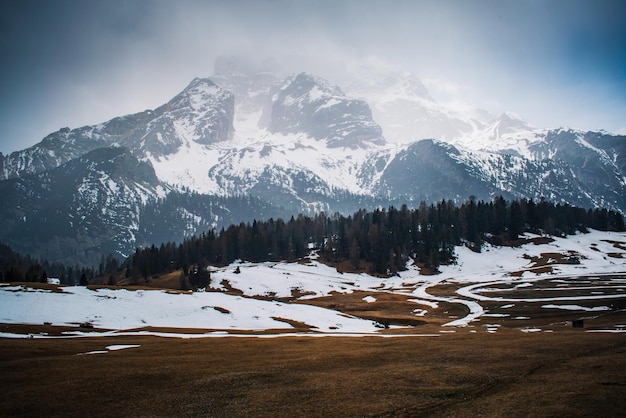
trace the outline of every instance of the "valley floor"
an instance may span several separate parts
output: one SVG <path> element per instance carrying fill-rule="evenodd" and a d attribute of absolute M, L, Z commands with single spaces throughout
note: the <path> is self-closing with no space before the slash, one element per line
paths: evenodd
<path fill-rule="evenodd" d="M 333 337 L 321 338 L 291 337 L 266 339 L 252 338 L 175 339 L 142 336 L 109 338 L 103 337 L 72 339 L 0 339 L 0 407 L 3 416 L 286 416 L 488 416 L 492 417 L 605 416 L 622 416 L 626 403 L 626 380 L 622 372 L 626 366 L 626 336 L 622 334 L 595 334 L 573 329 L 552 333 L 524 333 L 514 330 L 501 331 L 494 335 L 460 333 L 431 337 L 389 338 L 366 337 L 360 338 Z"/>
<path fill-rule="evenodd" d="M 457 264 L 443 268 L 438 276 L 423 276 L 415 265 L 390 279 L 342 272 L 318 262 L 314 256 L 299 263 L 239 263 L 211 271 L 211 287 L 203 293 L 148 288 L 63 287 L 17 283 L 0 285 L 0 411 L 7 416 L 461 416 L 623 416 L 626 405 L 626 246 L 626 235 L 594 232 L 563 239 L 530 237 L 518 247 L 486 247 L 481 255 L 459 247 Z"/>

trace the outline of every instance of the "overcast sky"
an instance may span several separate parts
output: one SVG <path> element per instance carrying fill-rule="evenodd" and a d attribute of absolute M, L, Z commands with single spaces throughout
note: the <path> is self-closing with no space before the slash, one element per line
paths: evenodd
<path fill-rule="evenodd" d="M 496 113 L 507 110 L 520 114 L 534 127 L 565 126 L 626 134 L 626 0 L 439 0 L 333 1 L 263 0 L 249 1 L 121 0 L 1 0 L 0 11 L 0 152 L 6 153 L 31 146 L 63 126 L 74 128 L 159 106 L 178 93 L 196 76 L 211 76 L 215 57 L 224 54 L 243 54 L 252 58 L 272 56 L 291 62 L 295 69 L 308 70 L 332 79 L 337 70 L 360 61 L 380 62 L 415 74 L 423 80 L 437 101 L 462 100 Z"/>

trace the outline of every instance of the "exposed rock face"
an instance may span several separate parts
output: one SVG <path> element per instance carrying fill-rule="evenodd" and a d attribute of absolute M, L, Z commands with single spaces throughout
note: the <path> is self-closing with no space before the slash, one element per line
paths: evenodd
<path fill-rule="evenodd" d="M 326 141 L 328 147 L 364 148 L 373 144 L 381 145 L 385 142 L 382 136 L 382 129 L 373 121 L 371 111 L 366 101 L 347 98 L 339 88 L 331 85 L 326 81 L 306 73 L 302 73 L 290 79 L 278 88 L 273 98 L 271 121 L 269 127 L 270 131 L 287 134 L 303 132 L 318 140 Z"/>
<path fill-rule="evenodd" d="M 138 145 L 143 152 L 149 152 L 154 155 L 167 155 L 173 153 L 186 141 L 192 140 L 198 143 L 207 145 L 232 139 L 233 131 L 234 105 L 234 95 L 230 92 L 221 88 L 207 78 L 202 79 L 196 78 L 178 95 L 165 105 L 157 110 L 161 115 L 155 119 L 142 130 L 144 134 L 141 138 L 134 137 L 129 139 L 129 145 Z M 138 144 L 137 140 L 144 140 L 146 145 Z"/>

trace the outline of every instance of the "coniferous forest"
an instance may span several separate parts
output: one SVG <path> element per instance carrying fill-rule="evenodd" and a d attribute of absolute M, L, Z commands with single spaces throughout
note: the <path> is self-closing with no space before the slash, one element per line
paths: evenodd
<path fill-rule="evenodd" d="M 41 260 L 33 258 L 27 255 L 23 255 L 16 253 L 9 247 L 0 243 L 0 281 L 9 282 L 46 282 L 48 278 L 58 278 L 61 284 L 71 285 L 78 284 L 86 284 L 90 278 L 93 278 L 99 271 L 94 268 L 90 268 L 78 266 L 69 266 L 59 263 L 51 263 L 46 260 Z M 114 257 L 110 255 L 105 259 L 103 256 L 102 270 L 112 271 L 119 268 L 120 262 Z"/>
<path fill-rule="evenodd" d="M 373 211 L 360 210 L 350 216 L 321 214 L 311 217 L 301 215 L 288 220 L 274 219 L 245 223 L 207 232 L 178 244 L 170 243 L 139 249 L 129 259 L 127 268 L 144 277 L 180 269 L 187 275 L 191 271 L 204 271 L 208 265 L 226 265 L 238 259 L 251 262 L 274 261 L 293 261 L 305 256 L 314 248 L 325 262 L 348 263 L 355 270 L 367 267 L 367 271 L 372 274 L 389 275 L 405 269 L 409 259 L 434 272 L 440 265 L 455 262 L 454 246 L 465 245 L 479 252 L 485 241 L 495 245 L 511 245 L 525 232 L 563 236 L 591 229 L 621 231 L 625 230 L 624 219 L 621 213 L 604 209 L 585 209 L 542 201 L 536 203 L 531 198 L 507 202 L 501 196 L 488 203 L 471 198 L 459 207 L 450 200 L 428 205 L 422 202 L 418 208 L 410 209 L 405 205 L 400 208 L 377 209 Z"/>
<path fill-rule="evenodd" d="M 479 252 L 485 241 L 495 245 L 512 245 L 523 232 L 562 236 L 591 229 L 625 231 L 624 217 L 621 213 L 604 209 L 585 209 L 543 201 L 535 202 L 530 198 L 507 202 L 500 196 L 489 203 L 471 198 L 459 207 L 449 200 L 428 205 L 422 202 L 418 208 L 410 209 L 405 205 L 399 208 L 392 207 L 372 211 L 360 210 L 349 216 L 339 214 L 329 215 L 322 213 L 311 217 L 302 215 L 285 220 L 279 218 L 234 225 L 218 230 L 212 230 L 179 243 L 170 242 L 139 249 L 122 264 L 113 255 L 103 256 L 99 265 L 91 268 L 71 267 L 34 259 L 14 253 L 9 247 L 0 244 L 0 281 L 45 281 L 45 277 L 58 277 L 63 284 L 85 284 L 93 277 L 124 269 L 128 278 L 138 279 L 182 269 L 184 275 L 192 279 L 192 272 L 198 276 L 210 265 L 226 265 L 238 259 L 251 262 L 274 261 L 295 261 L 316 250 L 324 262 L 341 263 L 351 269 L 365 271 L 371 274 L 388 275 L 404 270 L 409 260 L 433 272 L 441 265 L 453 263 L 455 259 L 454 246 L 465 245 Z M 202 285 L 209 278 L 195 277 L 191 284 Z"/>

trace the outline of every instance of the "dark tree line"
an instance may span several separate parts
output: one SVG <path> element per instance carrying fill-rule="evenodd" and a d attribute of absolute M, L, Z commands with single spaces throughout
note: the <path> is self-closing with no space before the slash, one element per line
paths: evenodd
<path fill-rule="evenodd" d="M 455 245 L 465 245 L 479 251 L 485 241 L 498 245 L 510 243 L 526 231 L 564 236 L 589 229 L 625 231 L 624 218 L 621 213 L 604 209 L 582 209 L 567 205 L 524 199 L 508 202 L 500 197 L 490 202 L 478 201 L 472 198 L 458 207 L 450 200 L 428 205 L 421 203 L 418 208 L 409 209 L 406 205 L 371 211 L 360 210 L 347 217 L 338 213 L 331 216 L 323 213 L 311 217 L 302 215 L 285 220 L 279 218 L 240 224 L 210 231 L 187 239 L 180 244 L 170 242 L 139 249 L 121 266 L 114 256 L 103 257 L 96 268 L 74 267 L 35 259 L 15 253 L 6 245 L 0 244 L 0 281 L 18 281 L 45 282 L 48 277 L 59 278 L 62 284 L 87 284 L 90 279 L 125 269 L 125 277 L 135 284 L 142 278 L 182 269 L 181 286 L 205 287 L 210 279 L 208 265 L 226 265 L 238 259 L 254 262 L 271 261 L 292 261 L 302 258 L 314 249 L 326 260 L 339 263 L 346 262 L 355 270 L 366 267 L 370 273 L 393 274 L 406 268 L 409 259 L 435 271 L 439 265 L 452 263 L 455 258 L 454 249 Z"/>
<path fill-rule="evenodd" d="M 0 243 L 0 281 L 7 282 L 35 282 L 46 283 L 48 278 L 58 278 L 62 284 L 71 285 L 79 284 L 86 285 L 89 280 L 95 276 L 96 272 L 93 268 L 88 268 L 76 266 L 67 266 L 60 263 L 51 263 L 45 260 L 41 260 L 35 259 L 29 256 L 24 256 L 14 252 L 6 245 Z M 113 268 L 113 264 L 109 262 L 108 267 Z"/>
<path fill-rule="evenodd" d="M 179 245 L 170 242 L 137 250 L 129 260 L 128 268 L 145 277 L 182 268 L 184 277 L 190 277 L 190 272 L 205 272 L 208 265 L 226 265 L 238 259 L 254 262 L 269 261 L 293 261 L 305 256 L 314 248 L 324 258 L 333 262 L 349 262 L 355 270 L 367 263 L 370 273 L 393 274 L 404 269 L 409 259 L 436 271 L 439 265 L 454 262 L 454 246 L 464 244 L 479 252 L 484 240 L 499 245 L 514 241 L 525 231 L 564 236 L 589 229 L 624 231 L 625 227 L 621 213 L 604 209 L 581 209 L 569 205 L 553 204 L 546 201 L 534 202 L 531 198 L 507 202 L 500 197 L 490 202 L 478 201 L 472 198 L 460 206 L 445 200 L 432 205 L 420 204 L 419 208 L 409 209 L 405 204 L 400 208 L 377 209 L 371 212 L 360 210 L 349 216 L 337 214 L 330 216 L 323 213 L 310 217 L 301 215 L 285 221 L 281 219 L 243 223 L 212 231 L 187 239 Z"/>

